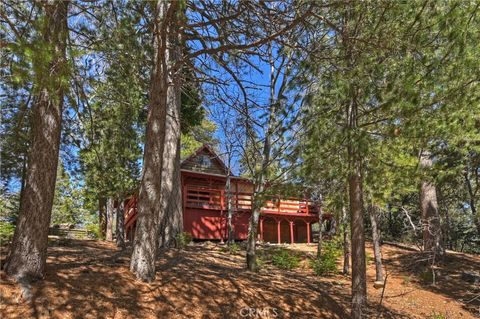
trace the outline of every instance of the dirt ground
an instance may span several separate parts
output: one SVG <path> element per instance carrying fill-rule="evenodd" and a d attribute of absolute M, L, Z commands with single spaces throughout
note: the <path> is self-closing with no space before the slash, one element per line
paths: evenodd
<path fill-rule="evenodd" d="M 316 277 L 307 265 L 291 271 L 281 270 L 267 263 L 257 274 L 244 271 L 244 251 L 234 255 L 222 251 L 220 244 L 206 242 L 193 244 L 183 251 L 176 250 L 165 253 L 159 258 L 157 278 L 152 284 L 138 283 L 129 271 L 129 251 L 121 252 L 111 243 L 98 241 L 64 240 L 53 242 L 49 250 L 46 280 L 30 284 L 15 284 L 1 272 L 0 297 L 0 318 L 349 318 L 350 278 L 339 274 L 325 277 Z M 431 285 L 431 278 L 420 271 L 421 253 L 384 244 L 383 249 L 388 277 L 382 305 L 378 304 L 382 290 L 373 288 L 374 266 L 370 259 L 368 267 L 369 318 L 475 318 L 480 316 L 480 287 L 461 278 L 462 270 L 480 271 L 480 257 L 452 252 L 439 268 L 436 285 Z M 306 258 L 316 250 L 314 245 L 299 244 L 289 248 L 301 252 Z M 372 257 L 371 247 L 367 247 L 368 253 Z M 2 257 L 6 257 L 4 247 Z"/>

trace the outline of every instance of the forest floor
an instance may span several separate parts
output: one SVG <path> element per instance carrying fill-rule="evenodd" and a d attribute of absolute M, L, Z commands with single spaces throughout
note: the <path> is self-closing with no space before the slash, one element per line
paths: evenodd
<path fill-rule="evenodd" d="M 315 253 L 315 245 L 296 244 L 288 248 L 300 252 L 305 258 L 300 267 L 290 271 L 278 269 L 267 262 L 258 273 L 244 271 L 244 251 L 232 255 L 219 244 L 207 242 L 190 245 L 184 250 L 175 250 L 164 253 L 158 262 L 157 280 L 150 284 L 139 283 L 129 271 L 129 251 L 119 252 L 114 244 L 100 241 L 76 240 L 55 240 L 50 247 L 45 280 L 30 284 L 17 285 L 0 272 L 0 318 L 348 318 L 350 297 L 350 278 L 339 274 L 323 277 L 315 277 L 306 260 Z M 462 272 L 480 270 L 480 256 L 475 256 L 451 252 L 439 268 L 436 285 L 431 285 L 431 278 L 420 271 L 422 254 L 417 252 L 384 244 L 383 251 L 388 277 L 382 305 L 378 306 L 382 290 L 373 288 L 375 271 L 373 262 L 368 257 L 368 318 L 474 318 L 480 316 L 480 288 L 477 283 L 470 283 L 462 279 Z M 2 259 L 5 258 L 6 247 L 2 248 Z M 373 255 L 369 245 L 368 254 Z"/>

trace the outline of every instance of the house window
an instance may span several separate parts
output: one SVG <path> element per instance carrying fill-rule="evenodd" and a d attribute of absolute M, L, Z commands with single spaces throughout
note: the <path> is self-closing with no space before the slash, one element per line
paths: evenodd
<path fill-rule="evenodd" d="M 206 155 L 201 155 L 199 158 L 198 162 L 200 166 L 205 167 L 209 167 L 211 163 L 209 157 Z"/>

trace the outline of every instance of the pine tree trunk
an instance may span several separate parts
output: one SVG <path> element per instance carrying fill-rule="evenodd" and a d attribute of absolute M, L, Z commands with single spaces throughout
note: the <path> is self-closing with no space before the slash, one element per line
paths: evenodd
<path fill-rule="evenodd" d="M 227 244 L 229 245 L 233 243 L 234 243 L 233 221 L 233 212 L 232 201 L 231 182 L 231 178 L 230 174 L 228 174 L 226 180 L 226 184 L 227 206 L 227 229 L 228 233 L 227 238 Z"/>
<path fill-rule="evenodd" d="M 361 175 L 357 172 L 352 172 L 349 177 L 349 189 L 351 220 L 351 237 L 352 269 L 352 319 L 364 318 L 364 312 L 366 304 L 367 293 L 366 286 L 366 273 L 365 250 L 365 239 L 363 213 L 362 186 Z"/>
<path fill-rule="evenodd" d="M 270 96 L 269 115 L 267 123 L 267 127 L 264 139 L 262 154 L 261 166 L 260 170 L 256 173 L 255 186 L 254 193 L 252 197 L 252 214 L 250 218 L 248 232 L 246 257 L 247 269 L 251 271 L 257 271 L 256 252 L 256 244 L 258 229 L 259 218 L 264 201 L 263 199 L 265 188 L 265 183 L 267 176 L 267 170 L 270 163 L 271 145 L 271 139 L 273 132 L 273 126 L 276 115 L 275 86 L 275 67 L 272 52 L 272 48 L 271 45 L 269 49 L 270 55 Z"/>
<path fill-rule="evenodd" d="M 350 256 L 351 258 L 350 249 L 350 235 L 348 229 L 348 216 L 347 211 L 343 205 L 342 209 L 342 213 L 343 235 L 343 274 L 346 275 L 350 274 Z"/>
<path fill-rule="evenodd" d="M 178 102 L 174 100 L 178 93 L 168 94 L 176 86 L 178 73 L 172 68 L 176 63 L 176 48 L 179 44 L 171 39 L 178 37 L 178 1 L 169 2 L 160 0 L 155 3 L 154 44 L 154 64 L 151 79 L 149 112 L 147 118 L 146 138 L 144 150 L 144 163 L 140 185 L 138 204 L 138 216 L 130 269 L 140 280 L 149 282 L 155 280 L 155 263 L 159 239 L 159 226 L 166 208 L 165 202 L 169 200 L 171 194 L 162 194 L 163 174 L 164 145 L 177 145 L 175 138 L 170 136 L 166 138 L 165 134 L 167 129 L 167 113 L 171 115 L 177 107 Z M 173 170 L 175 166 L 170 163 L 165 163 L 165 169 Z M 173 188 L 173 184 L 169 184 L 168 188 Z M 165 182 L 172 183 L 172 179 Z"/>
<path fill-rule="evenodd" d="M 256 185 L 254 195 L 252 199 L 253 204 L 252 207 L 252 214 L 249 223 L 247 243 L 246 261 L 248 270 L 253 271 L 257 271 L 256 252 L 256 244 L 259 219 L 260 214 L 263 201 L 260 194 L 263 194 L 264 190 L 263 182 Z"/>
<path fill-rule="evenodd" d="M 113 241 L 113 227 L 114 207 L 114 201 L 113 197 L 108 197 L 107 201 L 106 218 L 106 225 L 107 223 L 106 232 L 106 240 L 109 241 Z"/>
<path fill-rule="evenodd" d="M 362 162 L 363 158 L 360 145 L 358 122 L 358 98 L 359 90 L 352 80 L 349 89 L 349 103 L 346 107 L 346 116 L 348 147 L 347 146 L 349 170 L 348 179 L 349 191 L 351 242 L 352 276 L 352 300 L 351 315 L 352 319 L 359 319 L 365 317 L 364 312 L 367 302 L 366 275 L 365 242 L 365 235 L 363 209 L 362 170 Z M 355 51 L 351 42 L 353 35 L 356 31 L 351 29 L 350 21 L 358 18 L 353 6 L 349 6 L 343 24 L 344 27 L 341 34 L 341 39 L 344 46 L 348 68 L 348 73 L 355 72 Z"/>
<path fill-rule="evenodd" d="M 441 187 L 440 189 L 439 187 L 438 192 L 439 209 L 440 215 L 443 211 L 444 212 L 445 220 L 445 222 L 442 228 L 443 232 L 442 236 L 445 247 L 450 247 L 448 248 L 452 249 L 452 242 L 450 234 L 450 227 L 451 225 L 450 220 L 450 216 L 448 206 L 445 201 L 445 199 L 443 196 Z"/>
<path fill-rule="evenodd" d="M 99 201 L 99 209 L 98 207 L 99 213 L 99 226 L 100 236 L 103 240 L 104 239 L 106 238 L 107 228 L 107 202 L 106 198 L 100 196 Z"/>
<path fill-rule="evenodd" d="M 180 156 L 180 127 L 179 108 L 175 115 L 177 119 L 175 125 L 171 124 L 167 132 L 166 136 L 170 136 L 171 139 L 176 139 L 176 145 L 172 145 L 173 141 L 166 142 L 163 161 L 168 166 L 163 166 L 162 177 L 162 201 L 160 208 L 165 211 L 160 222 L 159 235 L 159 247 L 167 247 L 179 246 L 176 242 L 177 235 L 183 231 L 183 215 L 181 185 Z M 173 114 L 172 116 L 167 116 L 167 127 L 169 119 L 174 119 Z M 172 130 L 175 126 L 175 132 Z"/>
<path fill-rule="evenodd" d="M 423 181 L 421 185 L 420 196 L 420 203 L 422 215 L 423 233 L 423 247 L 424 251 L 433 253 L 435 255 L 443 255 L 444 251 L 441 240 L 441 231 L 437 197 L 435 185 L 428 181 Z M 428 151 L 422 151 L 420 159 L 420 165 L 424 170 L 428 170 L 432 165 L 432 160 Z"/>
<path fill-rule="evenodd" d="M 49 54 L 50 61 L 43 61 L 41 66 L 37 65 L 36 84 L 36 96 L 33 104 L 32 129 L 32 139 L 26 176 L 26 183 L 20 201 L 21 210 L 19 214 L 15 231 L 5 267 L 6 273 L 19 279 L 23 278 L 28 279 L 43 278 L 46 264 L 48 237 L 48 233 L 54 196 L 61 133 L 65 75 L 67 66 L 65 53 L 67 34 L 67 16 L 69 1 L 49 1 L 41 4 L 44 8 L 45 20 L 43 24 L 42 37 Z"/>
<path fill-rule="evenodd" d="M 320 201 L 319 206 L 319 211 L 318 215 L 319 219 L 319 230 L 318 234 L 317 253 L 317 259 L 319 259 L 321 258 L 323 234 L 322 231 L 323 222 L 322 209 L 322 204 Z"/>
<path fill-rule="evenodd" d="M 475 196 L 470 179 L 468 172 L 468 167 L 466 167 L 464 175 L 468 192 L 469 196 L 469 203 L 473 216 L 475 225 L 476 225 L 478 235 L 480 235 L 480 215 L 477 211 Z"/>
<path fill-rule="evenodd" d="M 377 223 L 378 217 L 376 207 L 370 204 L 370 217 L 372 232 L 373 247 L 374 253 L 376 272 L 376 281 L 380 281 L 383 282 L 384 278 L 383 268 L 382 263 L 382 256 L 380 242 L 380 235 Z"/>
<path fill-rule="evenodd" d="M 181 77 L 177 75 L 168 78 L 167 97 L 167 105 L 165 125 L 165 139 L 163 152 L 160 212 L 163 212 L 160 222 L 159 237 L 159 247 L 167 247 L 178 246 L 176 242 L 177 235 L 183 231 L 183 215 L 181 183 L 181 161 L 180 157 L 181 139 L 181 121 L 180 117 L 181 101 Z M 171 33 L 167 38 L 169 49 L 167 53 L 168 60 L 173 64 L 180 60 L 182 55 L 180 34 L 175 25 L 171 25 Z"/>
<path fill-rule="evenodd" d="M 125 241 L 125 235 L 124 214 L 124 199 L 121 197 L 119 197 L 116 211 L 116 241 L 117 247 L 124 249 L 126 248 Z"/>

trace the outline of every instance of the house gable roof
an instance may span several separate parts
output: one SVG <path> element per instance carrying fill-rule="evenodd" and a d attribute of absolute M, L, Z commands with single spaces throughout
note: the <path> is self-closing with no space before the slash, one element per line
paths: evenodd
<path fill-rule="evenodd" d="M 225 164 L 216 153 L 211 146 L 207 144 L 204 144 L 199 148 L 191 155 L 181 162 L 181 169 L 201 172 L 214 174 L 227 175 L 229 171 Z"/>

